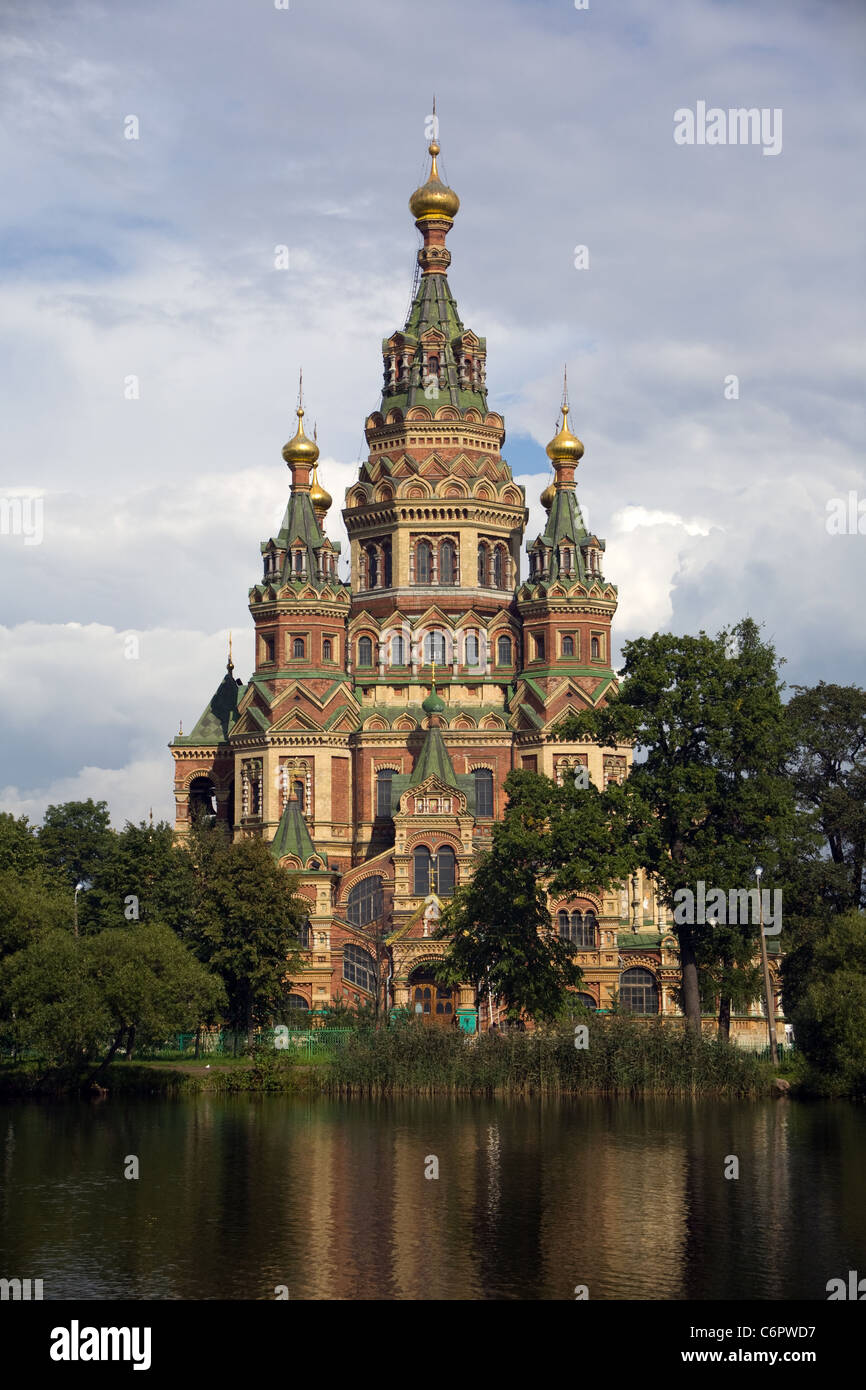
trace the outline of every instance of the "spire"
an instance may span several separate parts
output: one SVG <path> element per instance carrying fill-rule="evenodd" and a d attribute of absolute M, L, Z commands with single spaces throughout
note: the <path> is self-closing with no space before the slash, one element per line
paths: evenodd
<path fill-rule="evenodd" d="M 303 425 L 304 411 L 302 401 L 302 369 L 299 384 L 297 415 L 298 423 L 296 434 L 283 446 L 282 455 L 292 473 L 292 491 L 309 491 L 310 483 L 310 469 L 315 465 L 319 455 L 319 451 L 316 442 L 309 440 L 304 431 Z"/>
<path fill-rule="evenodd" d="M 423 239 L 423 245 L 417 254 L 423 275 L 444 274 L 450 262 L 450 254 L 445 245 L 445 240 L 460 206 L 459 196 L 440 180 L 437 161 L 441 148 L 434 136 L 428 147 L 428 152 L 431 157 L 431 169 L 426 183 L 415 190 L 409 201 L 409 206 Z M 438 125 L 434 123 L 434 129 L 438 131 Z"/>
<path fill-rule="evenodd" d="M 569 408 L 567 386 L 567 369 L 564 369 L 564 375 L 561 411 L 562 424 L 558 432 L 547 446 L 546 451 L 554 467 L 555 480 L 554 485 L 556 490 L 564 486 L 572 486 L 574 482 L 574 472 L 584 452 L 584 445 L 572 432 L 568 424 Z"/>
<path fill-rule="evenodd" d="M 310 835 L 309 829 L 303 816 L 292 783 L 292 776 L 294 769 L 290 769 L 286 802 L 273 840 L 270 847 L 273 857 L 278 861 L 284 857 L 291 856 L 299 860 L 304 869 L 311 859 L 315 859 L 322 865 L 327 866 L 327 857 L 324 853 L 317 851 Z"/>
<path fill-rule="evenodd" d="M 227 668 L 227 672 L 231 677 L 235 666 L 234 665 L 232 657 L 232 633 L 230 630 L 229 638 Z"/>

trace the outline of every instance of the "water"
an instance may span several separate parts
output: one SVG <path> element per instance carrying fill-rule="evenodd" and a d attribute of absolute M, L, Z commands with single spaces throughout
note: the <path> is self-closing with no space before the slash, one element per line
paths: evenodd
<path fill-rule="evenodd" d="M 846 1103 L 613 1101 L 497 1102 L 438 1099 L 361 1103 L 268 1096 L 228 1098 L 202 1096 L 189 1099 L 7 1104 L 1 1106 L 0 1277 L 43 1278 L 45 1298 L 270 1299 L 282 1284 L 291 1299 L 574 1299 L 576 1285 L 587 1285 L 591 1299 L 826 1299 L 826 1281 L 866 1267 L 866 1110 Z M 129 1155 L 139 1158 L 139 1180 L 122 1175 Z M 724 1178 L 731 1154 L 739 1159 L 739 1179 Z"/>

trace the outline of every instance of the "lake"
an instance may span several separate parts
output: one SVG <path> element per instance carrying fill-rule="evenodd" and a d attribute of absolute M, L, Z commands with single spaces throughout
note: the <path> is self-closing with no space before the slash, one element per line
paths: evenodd
<path fill-rule="evenodd" d="M 577 1285 L 586 1285 L 590 1299 L 826 1299 L 826 1281 L 866 1267 L 866 1108 L 844 1103 L 589 1100 L 509 1101 L 433 1099 L 366 1102 L 245 1095 L 237 1097 L 1 1104 L 0 1277 L 42 1278 L 45 1299 L 269 1299 L 284 1285 L 290 1299 L 574 1299 Z M 124 1177 L 130 1155 L 138 1159 L 138 1179 Z"/>

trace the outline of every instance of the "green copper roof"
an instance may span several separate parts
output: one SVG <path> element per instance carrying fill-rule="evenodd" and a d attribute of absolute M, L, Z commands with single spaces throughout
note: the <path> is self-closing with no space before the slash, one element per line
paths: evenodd
<path fill-rule="evenodd" d="M 296 797 L 291 796 L 287 801 L 270 848 L 274 858 L 278 861 L 285 856 L 290 855 L 298 859 L 305 868 L 311 858 L 317 858 L 326 868 L 327 864 L 327 855 L 316 850 Z"/>
<path fill-rule="evenodd" d="M 571 568 L 565 575 L 570 581 L 577 579 L 585 585 L 602 576 L 589 574 L 586 565 L 586 558 L 580 547 L 591 538 L 591 533 L 587 530 L 574 487 L 562 487 L 555 492 L 545 530 L 541 536 L 526 549 L 531 552 L 539 542 L 550 552 L 548 570 L 544 582 L 555 580 L 560 574 L 560 545 L 567 544 L 572 548 Z M 604 550 L 606 544 L 599 539 L 599 548 Z"/>
<path fill-rule="evenodd" d="M 439 727 L 435 726 L 427 729 L 424 743 L 409 782 L 409 787 L 417 786 L 434 774 L 443 784 L 459 789 L 456 775 Z"/>
<path fill-rule="evenodd" d="M 238 705 L 243 692 L 242 682 L 235 680 L 228 670 L 220 684 L 190 734 L 176 737 L 173 743 L 185 745 L 210 745 L 227 741 L 229 733 L 237 718 Z"/>
<path fill-rule="evenodd" d="M 419 356 L 412 364 L 406 389 L 398 392 L 383 392 L 381 408 L 383 414 L 396 407 L 404 411 L 413 404 L 425 405 L 434 410 L 445 404 L 455 405 L 462 413 L 472 408 L 485 415 L 488 410 L 486 391 L 469 389 L 460 386 L 458 358 L 455 351 L 466 332 L 445 275 L 439 273 L 421 275 L 402 335 L 412 344 L 417 344 L 428 329 L 438 329 L 445 339 L 439 347 L 440 365 L 445 374 L 445 385 L 439 387 L 438 396 L 432 400 L 426 396 Z M 477 340 L 482 354 L 485 348 L 485 338 Z"/>

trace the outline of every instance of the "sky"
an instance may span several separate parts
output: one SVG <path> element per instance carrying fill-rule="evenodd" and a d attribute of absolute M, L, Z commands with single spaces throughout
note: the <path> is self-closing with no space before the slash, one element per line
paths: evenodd
<path fill-rule="evenodd" d="M 363 457 L 365 416 L 379 404 L 382 339 L 404 323 L 419 239 L 406 203 L 427 169 L 425 132 L 436 93 L 442 173 L 460 196 L 448 279 L 465 325 L 488 339 L 488 403 L 506 419 L 505 457 L 527 492 L 530 541 L 543 526 L 539 495 L 551 476 L 544 448 L 554 431 L 567 362 L 572 425 L 586 446 L 576 485 L 589 526 L 607 541 L 605 576 L 620 587 L 615 642 L 658 631 L 713 633 L 749 614 L 779 650 L 788 684 L 866 683 L 866 471 L 864 467 L 864 220 L 866 7 L 858 0 L 684 0 L 569 3 L 440 0 L 435 6 L 341 0 L 5 0 L 0 18 L 0 163 L 4 193 L 0 248 L 0 808 L 40 822 L 47 804 L 90 796 L 108 801 L 114 823 L 173 817 L 171 737 L 192 727 L 223 674 L 230 630 L 237 674 L 246 679 L 254 661 L 247 590 L 260 579 L 260 543 L 278 530 L 290 482 L 280 449 L 293 432 L 301 366 L 308 423 L 317 422 L 321 480 L 335 498 L 328 533 L 346 543 L 339 507 Z M 766 112 L 766 139 L 718 144 L 718 117 L 743 106 Z M 685 110 L 711 139 L 679 144 Z"/>

